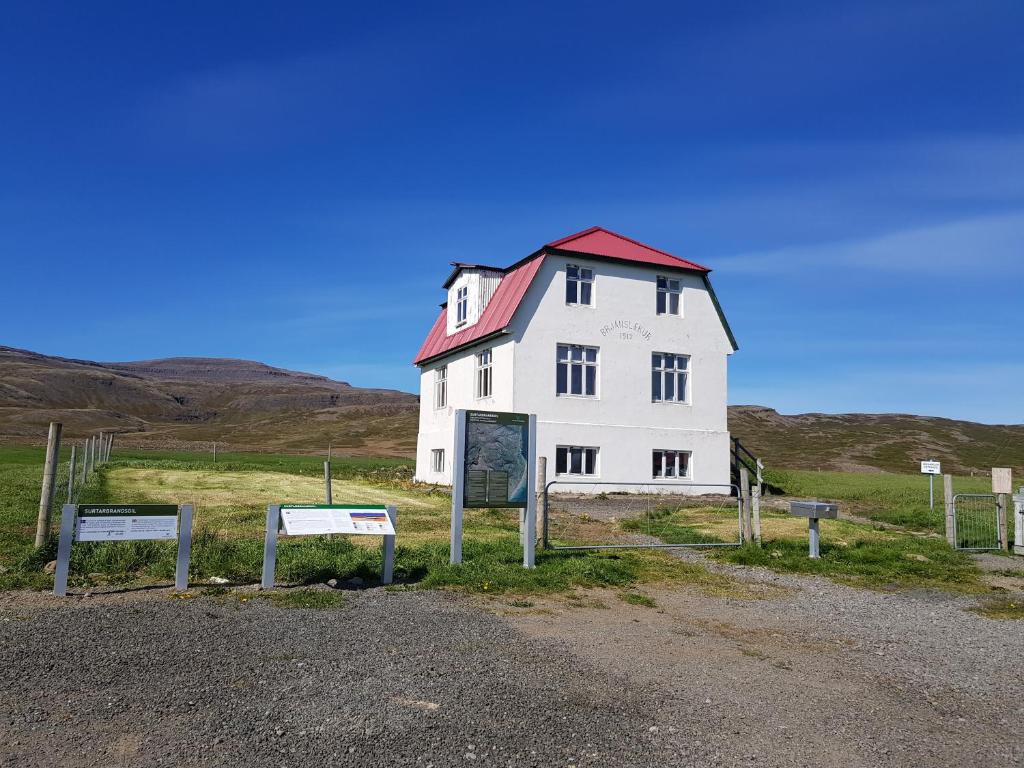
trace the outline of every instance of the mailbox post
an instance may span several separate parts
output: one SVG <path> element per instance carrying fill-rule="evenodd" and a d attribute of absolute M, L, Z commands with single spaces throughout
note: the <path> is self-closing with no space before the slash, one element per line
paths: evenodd
<path fill-rule="evenodd" d="M 838 518 L 838 505 L 833 503 L 826 503 L 815 501 L 791 501 L 790 506 L 790 513 L 795 516 L 807 517 L 809 521 L 809 558 L 814 559 L 820 558 L 820 545 L 819 518 L 834 519 Z"/>

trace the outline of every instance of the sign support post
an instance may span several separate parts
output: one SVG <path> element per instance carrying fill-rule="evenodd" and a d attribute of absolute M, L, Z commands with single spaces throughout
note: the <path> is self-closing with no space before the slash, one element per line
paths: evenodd
<path fill-rule="evenodd" d="M 929 506 L 930 510 L 934 510 L 935 506 L 934 497 L 934 480 L 935 476 L 941 474 L 941 466 L 940 462 L 931 460 L 932 461 L 920 461 L 921 473 L 929 475 Z"/>
<path fill-rule="evenodd" d="M 466 410 L 458 409 L 455 415 L 455 441 L 452 468 L 453 475 L 451 529 L 450 534 L 450 564 L 457 564 L 462 562 L 462 542 L 466 439 Z"/>
<path fill-rule="evenodd" d="M 536 485 L 537 453 L 536 438 L 536 414 L 529 414 L 528 431 L 529 436 L 527 478 L 526 484 L 527 492 L 526 496 L 527 504 L 525 514 L 523 567 L 530 569 L 535 568 L 537 503 L 536 495 L 533 491 Z"/>
<path fill-rule="evenodd" d="M 191 549 L 193 513 L 194 509 L 191 503 L 180 506 L 178 532 L 178 549 L 175 576 L 175 590 L 184 592 L 188 587 L 189 568 Z"/>

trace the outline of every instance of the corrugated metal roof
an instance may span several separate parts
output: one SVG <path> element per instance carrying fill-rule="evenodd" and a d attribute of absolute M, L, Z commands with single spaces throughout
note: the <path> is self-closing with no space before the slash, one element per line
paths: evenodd
<path fill-rule="evenodd" d="M 538 255 L 505 275 L 487 305 L 480 320 L 472 326 L 448 336 L 446 310 L 442 309 L 414 361 L 417 366 L 431 359 L 504 330 L 509 324 L 543 260 L 543 255 Z"/>
<path fill-rule="evenodd" d="M 710 269 L 690 261 L 685 260 L 605 229 L 598 227 L 592 227 L 586 230 L 547 244 L 547 247 L 629 261 L 709 272 Z"/>

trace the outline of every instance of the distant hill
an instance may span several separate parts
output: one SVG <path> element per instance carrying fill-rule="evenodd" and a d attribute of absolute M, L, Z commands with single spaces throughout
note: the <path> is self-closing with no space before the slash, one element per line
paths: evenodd
<path fill-rule="evenodd" d="M 415 456 L 418 396 L 392 390 L 359 388 L 321 376 L 276 368 L 252 361 L 211 358 L 177 358 L 117 363 L 101 363 L 55 357 L 0 346 L 0 441 L 44 441 L 49 420 L 61 421 L 69 438 L 83 437 L 99 430 L 117 430 L 122 445 L 174 448 L 206 447 L 215 440 L 228 449 L 297 452 L 323 451 L 329 441 L 340 455 Z M 995 426 L 938 418 L 896 414 L 814 414 L 784 415 L 762 406 L 734 406 L 729 409 L 729 430 L 772 468 L 914 472 L 920 459 L 940 459 L 945 471 L 987 473 L 992 466 L 1012 466 L 1024 482 L 1024 426 Z"/>
<path fill-rule="evenodd" d="M 917 472 L 921 460 L 936 459 L 942 461 L 943 471 L 962 474 L 988 473 L 993 466 L 1015 467 L 1015 474 L 1024 484 L 1024 425 L 990 425 L 941 418 L 899 414 L 813 414 L 783 415 L 770 408 L 758 406 L 732 406 L 729 410 L 729 431 L 771 467 L 815 470 Z"/>
<path fill-rule="evenodd" d="M 329 441 L 341 455 L 414 456 L 418 405 L 418 397 L 394 390 L 364 389 L 320 376 L 281 369 L 250 361 L 206 358 L 177 358 L 116 363 L 102 363 L 56 357 L 0 346 L 0 435 L 21 440 L 38 440 L 51 420 L 62 422 L 69 438 L 82 437 L 102 429 L 121 433 L 120 443 L 139 446 L 189 448 L 218 441 L 225 447 L 241 450 L 305 451 L 325 450 Z"/>

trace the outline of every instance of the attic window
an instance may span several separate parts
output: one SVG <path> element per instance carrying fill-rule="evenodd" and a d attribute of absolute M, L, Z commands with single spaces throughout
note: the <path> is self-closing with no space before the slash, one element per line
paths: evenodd
<path fill-rule="evenodd" d="M 593 269 L 570 264 L 566 268 L 566 304 L 592 306 L 593 292 Z"/>
<path fill-rule="evenodd" d="M 456 325 L 461 325 L 466 323 L 468 315 L 468 287 L 464 286 L 457 289 L 456 304 Z"/>
<path fill-rule="evenodd" d="M 660 276 L 657 279 L 657 295 L 656 310 L 657 314 L 681 315 L 681 281 L 677 279 Z"/>

